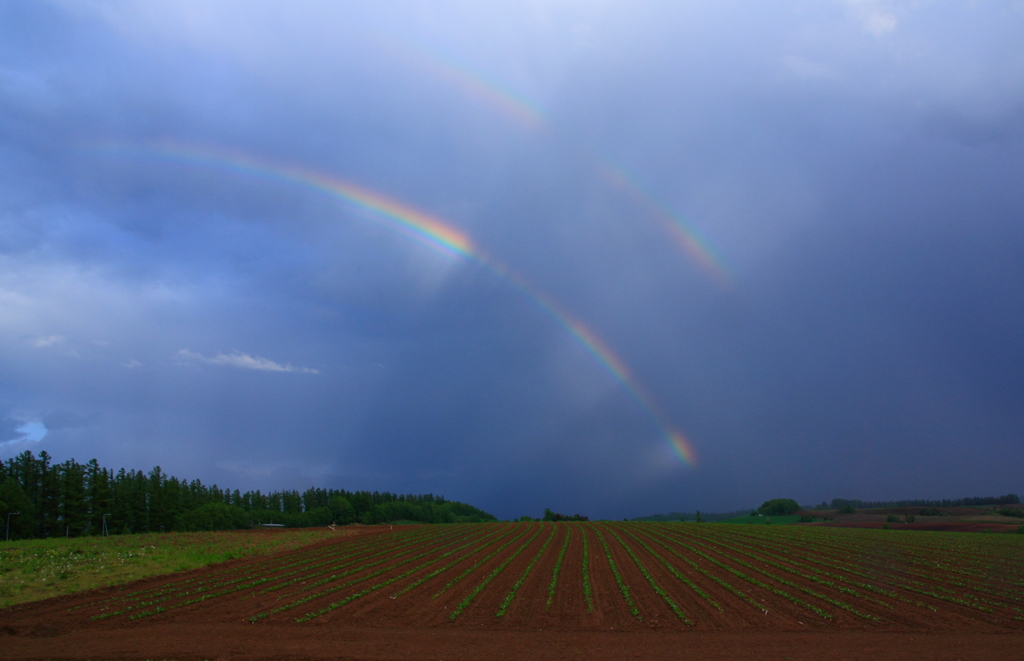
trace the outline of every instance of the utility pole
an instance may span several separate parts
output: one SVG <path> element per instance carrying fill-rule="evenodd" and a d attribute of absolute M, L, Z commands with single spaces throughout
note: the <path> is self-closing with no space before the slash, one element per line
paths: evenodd
<path fill-rule="evenodd" d="M 9 537 L 10 519 L 11 516 L 19 515 L 19 512 L 8 512 L 7 517 L 6 524 L 6 528 L 5 541 L 9 541 Z"/>
<path fill-rule="evenodd" d="M 102 514 L 102 532 L 103 536 L 109 536 L 108 527 L 107 528 L 106 518 L 110 514 Z"/>

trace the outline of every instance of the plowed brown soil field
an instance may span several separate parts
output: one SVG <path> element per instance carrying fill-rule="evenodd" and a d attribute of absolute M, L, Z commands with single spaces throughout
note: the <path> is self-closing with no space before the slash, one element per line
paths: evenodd
<path fill-rule="evenodd" d="M 856 529 L 686 524 L 569 523 L 561 522 L 398 527 L 384 534 L 345 537 L 293 551 L 0 610 L 0 658 L 251 658 L 480 659 L 591 658 L 700 658 L 887 659 L 1024 658 L 1024 536 L 909 532 Z"/>

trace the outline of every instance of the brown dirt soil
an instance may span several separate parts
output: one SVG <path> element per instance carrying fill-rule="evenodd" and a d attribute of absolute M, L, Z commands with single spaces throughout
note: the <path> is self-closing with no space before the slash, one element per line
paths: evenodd
<path fill-rule="evenodd" d="M 1024 525 L 1024 522 L 1017 524 L 1009 524 L 969 521 L 949 521 L 945 522 L 900 523 L 896 522 L 887 524 L 894 530 L 940 531 L 953 532 L 970 532 L 977 533 L 989 530 L 994 533 L 1016 533 L 1019 525 Z M 817 525 L 823 527 L 855 528 L 870 529 L 882 529 L 887 522 L 881 521 L 855 521 L 845 522 L 840 521 L 818 524 Z"/>
<path fill-rule="evenodd" d="M 1019 571 L 1002 583 L 988 583 L 963 550 L 897 544 L 910 536 L 839 530 L 743 531 L 723 526 L 624 524 L 532 524 L 373 528 L 293 551 L 22 605 L 0 611 L 0 656 L 4 659 L 63 658 L 71 659 L 214 658 L 261 659 L 620 659 L 624 658 L 959 659 L 1024 658 L 1024 602 Z M 929 593 L 957 595 L 982 609 L 914 593 L 888 610 L 842 582 L 868 580 L 833 563 L 840 556 L 860 573 L 889 572 L 898 583 L 910 576 Z M 582 596 L 583 533 L 588 538 L 595 610 L 588 613 Z M 964 557 L 967 569 L 922 575 L 920 560 L 930 554 L 948 563 Z M 600 530 L 641 617 L 630 613 L 596 532 Z M 571 535 L 550 609 L 544 608 L 556 559 L 570 529 Z M 762 607 L 756 608 L 698 571 L 679 556 L 744 592 Z M 832 572 L 829 585 L 807 579 L 808 556 Z M 494 614 L 550 537 L 550 541 L 528 572 L 503 618 Z M 687 626 L 651 586 L 636 561 L 692 622 Z M 511 540 L 440 597 L 433 597 L 441 587 Z M 654 552 L 722 607 L 720 611 L 670 571 Z M 1022 545 L 1012 544 L 1001 550 L 1009 567 L 1018 567 Z M 833 615 L 827 620 L 777 593 L 783 591 Z M 867 621 L 827 600 L 844 602 L 879 619 Z M 250 622 L 252 617 L 292 602 L 295 608 Z M 345 599 L 352 600 L 307 621 L 295 621 Z M 404 589 L 451 562 L 451 568 L 403 593 Z M 448 615 L 470 596 L 470 603 L 454 622 Z M 758 561 L 769 557 L 796 574 Z M 744 581 L 722 565 L 756 579 Z M 130 606 L 134 610 L 94 619 Z"/>
<path fill-rule="evenodd" d="M 934 509 L 930 507 L 912 506 L 906 507 L 874 508 L 857 510 L 857 514 L 878 515 L 887 515 L 891 514 L 901 516 L 906 514 L 919 515 L 920 510 L 930 510 Z M 945 516 L 975 516 L 989 514 L 993 513 L 991 509 L 976 507 L 936 507 Z"/>

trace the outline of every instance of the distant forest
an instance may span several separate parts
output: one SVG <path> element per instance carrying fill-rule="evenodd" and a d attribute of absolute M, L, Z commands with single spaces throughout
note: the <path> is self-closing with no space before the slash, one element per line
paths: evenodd
<path fill-rule="evenodd" d="M 83 465 L 72 459 L 55 464 L 45 451 L 36 457 L 28 450 L 0 466 L 0 526 L 6 525 L 8 513 L 19 512 L 9 518 L 11 539 L 103 534 L 105 513 L 108 534 L 171 531 L 188 531 L 248 528 L 257 523 L 274 523 L 292 527 L 304 527 L 354 523 L 372 524 L 399 521 L 446 523 L 496 521 L 496 517 L 475 507 L 433 495 L 399 495 L 394 493 L 311 488 L 303 492 L 286 490 L 267 493 L 223 489 L 166 475 L 159 466 L 146 473 L 140 470 L 116 471 L 100 466 L 95 458 Z"/>

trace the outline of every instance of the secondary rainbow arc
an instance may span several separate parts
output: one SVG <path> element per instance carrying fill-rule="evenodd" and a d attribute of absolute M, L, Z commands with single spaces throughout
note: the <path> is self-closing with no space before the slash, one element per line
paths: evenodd
<path fill-rule="evenodd" d="M 701 236 L 681 217 L 656 200 L 640 183 L 637 178 L 591 148 L 582 148 L 596 163 L 600 174 L 614 186 L 622 190 L 650 217 L 659 223 L 684 253 L 712 278 L 723 285 L 731 285 L 732 278 L 723 261 Z M 425 49 L 385 40 L 389 47 L 405 55 L 416 64 L 430 71 L 439 78 L 448 82 L 528 128 L 550 127 L 551 123 L 537 104 L 507 90 L 467 66 Z"/>

